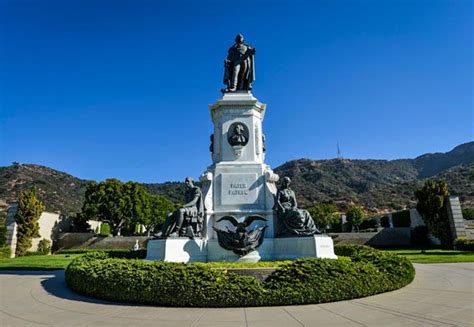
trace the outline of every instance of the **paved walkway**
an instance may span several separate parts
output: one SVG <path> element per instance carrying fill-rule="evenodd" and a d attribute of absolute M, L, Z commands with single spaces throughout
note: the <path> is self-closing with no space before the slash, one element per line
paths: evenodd
<path fill-rule="evenodd" d="M 210 309 L 178 308 L 169 308 L 113 304 L 76 295 L 65 286 L 63 272 L 0 272 L 0 326 L 154 326 L 286 326 L 470 326 L 474 326 L 473 304 L 474 300 L 474 263 L 460 263 L 458 264 L 446 264 L 416 265 L 417 276 L 414 282 L 403 289 L 366 298 L 318 305 L 252 308 Z"/>

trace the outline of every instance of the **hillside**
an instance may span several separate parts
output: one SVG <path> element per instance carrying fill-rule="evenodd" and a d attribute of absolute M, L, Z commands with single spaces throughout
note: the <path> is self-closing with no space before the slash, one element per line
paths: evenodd
<path fill-rule="evenodd" d="M 47 211 L 69 214 L 80 211 L 85 193 L 86 180 L 79 179 L 66 173 L 62 172 L 43 166 L 31 164 L 15 164 L 5 167 L 0 167 L 0 205 L 0 211 L 5 210 L 6 204 L 16 201 L 20 191 L 35 187 L 39 198 L 45 203 Z"/>
<path fill-rule="evenodd" d="M 442 179 L 448 182 L 452 194 L 461 196 L 461 200 L 467 200 L 474 192 L 474 142 L 470 142 L 458 146 L 446 153 L 425 154 L 414 159 L 386 160 L 350 160 L 346 159 L 318 160 L 301 159 L 288 162 L 276 168 L 275 172 L 281 176 L 289 176 L 293 181 L 293 187 L 298 196 L 299 202 L 304 206 L 308 206 L 315 202 L 330 200 L 340 202 L 341 206 L 351 203 L 357 203 L 375 211 L 396 210 L 416 204 L 413 193 L 422 180 L 429 178 Z"/>
<path fill-rule="evenodd" d="M 430 178 L 442 179 L 448 182 L 452 194 L 459 195 L 463 204 L 474 208 L 474 141 L 460 145 L 446 153 L 425 154 L 414 159 L 386 160 L 350 160 L 346 159 L 316 160 L 302 159 L 290 161 L 276 168 L 275 172 L 282 176 L 289 176 L 293 181 L 293 186 L 301 206 L 307 207 L 315 202 L 328 201 L 336 201 L 342 209 L 351 203 L 357 203 L 373 211 L 397 210 L 414 204 L 413 192 L 423 179 Z M 21 190 L 36 187 L 40 199 L 44 201 L 48 211 L 70 214 L 80 211 L 87 181 L 44 166 L 29 164 L 15 164 L 7 167 L 0 167 L 0 212 L 4 211 L 8 203 L 14 202 Z M 167 195 L 172 201 L 183 202 L 184 184 L 179 182 L 168 182 L 166 183 L 144 184 L 145 188 L 152 193 Z"/>

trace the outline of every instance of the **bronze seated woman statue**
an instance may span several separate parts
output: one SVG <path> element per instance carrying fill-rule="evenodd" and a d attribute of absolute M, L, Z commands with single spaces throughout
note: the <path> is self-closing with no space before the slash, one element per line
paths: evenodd
<path fill-rule="evenodd" d="M 283 177 L 282 184 L 277 193 L 275 207 L 279 223 L 279 227 L 278 236 L 310 236 L 316 234 L 320 234 L 319 230 L 316 227 L 311 215 L 306 210 L 298 208 L 294 191 L 290 189 L 291 179 L 288 177 Z"/>

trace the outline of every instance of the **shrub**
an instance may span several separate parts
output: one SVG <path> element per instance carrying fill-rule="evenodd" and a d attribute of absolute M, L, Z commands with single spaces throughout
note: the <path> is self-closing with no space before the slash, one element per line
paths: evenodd
<path fill-rule="evenodd" d="M 38 246 L 38 252 L 42 253 L 44 255 L 50 254 L 51 252 L 51 241 L 50 241 L 46 239 L 43 239 L 39 241 Z"/>
<path fill-rule="evenodd" d="M 0 247 L 2 247 L 6 245 L 6 239 L 7 239 L 6 235 L 7 229 L 5 225 L 0 225 Z"/>
<path fill-rule="evenodd" d="M 463 218 L 466 220 L 474 220 L 474 208 L 463 208 L 462 211 Z"/>
<path fill-rule="evenodd" d="M 338 224 L 340 222 L 340 218 L 337 209 L 336 205 L 331 203 L 319 203 L 308 209 L 308 211 L 312 217 L 318 229 L 322 232 L 326 232 L 327 227 L 334 224 Z"/>
<path fill-rule="evenodd" d="M 146 258 L 146 250 L 142 249 L 137 251 L 126 249 L 97 249 L 83 248 L 81 249 L 70 249 L 57 251 L 55 254 L 77 254 L 100 253 L 106 253 L 109 257 L 113 258 L 136 259 L 142 259 Z"/>
<path fill-rule="evenodd" d="M 111 232 L 109 224 L 105 223 L 101 223 L 100 225 L 100 229 L 99 234 L 101 236 L 107 236 L 111 235 Z"/>
<path fill-rule="evenodd" d="M 102 252 L 90 253 L 73 260 L 66 270 L 66 281 L 69 287 L 78 293 L 114 301 L 152 304 L 166 306 L 207 307 L 225 307 L 302 304 L 319 303 L 362 297 L 403 287 L 414 279 L 414 268 L 406 258 L 378 251 L 369 247 L 345 245 L 338 250 L 350 255 L 350 259 L 341 260 L 323 259 L 299 259 L 287 264 L 282 264 L 265 282 L 259 282 L 256 278 L 228 273 L 222 269 L 214 269 L 203 264 L 190 264 L 168 263 L 156 261 L 131 260 L 111 258 L 109 253 Z"/>
<path fill-rule="evenodd" d="M 392 214 L 392 218 L 393 226 L 396 227 L 410 227 L 411 225 L 410 211 L 408 210 L 404 210 L 402 211 L 396 212 Z"/>
<path fill-rule="evenodd" d="M 474 251 L 474 240 L 465 238 L 466 237 L 458 237 L 454 242 L 455 248 L 459 250 L 472 251 Z"/>
<path fill-rule="evenodd" d="M 363 208 L 358 206 L 353 206 L 346 212 L 347 222 L 350 224 L 354 227 L 357 232 L 359 230 L 359 226 L 366 218 L 366 214 Z"/>
<path fill-rule="evenodd" d="M 0 247 L 0 259 L 9 258 L 10 258 L 11 255 L 11 251 L 10 247 L 6 246 L 2 247 Z"/>

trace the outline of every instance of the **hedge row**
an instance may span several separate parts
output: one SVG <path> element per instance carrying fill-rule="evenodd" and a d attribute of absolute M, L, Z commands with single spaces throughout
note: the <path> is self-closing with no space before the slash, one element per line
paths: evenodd
<path fill-rule="evenodd" d="M 112 258 L 135 259 L 142 259 L 146 258 L 146 250 L 144 249 L 139 250 L 135 251 L 128 249 L 100 249 L 82 248 L 77 249 L 69 249 L 61 250 L 54 253 L 57 254 L 79 254 L 100 253 L 104 253 L 108 254 L 108 257 Z"/>
<path fill-rule="evenodd" d="M 158 262 L 110 258 L 108 253 L 90 253 L 76 259 L 66 268 L 66 281 L 69 287 L 78 293 L 108 300 L 133 303 L 153 304 L 163 306 L 202 307 L 225 307 L 302 304 L 321 303 L 356 298 L 393 290 L 405 286 L 413 280 L 415 272 L 413 266 L 406 258 L 384 253 L 364 246 L 346 246 L 338 248 L 338 252 L 350 253 L 351 260 L 309 259 L 299 259 L 280 267 L 263 283 L 250 276 L 241 276 L 218 269 L 214 269 L 201 265 Z"/>
<path fill-rule="evenodd" d="M 454 242 L 455 248 L 459 250 L 470 251 L 474 251 L 474 240 L 465 238 L 466 237 L 459 237 L 461 238 L 457 238 Z"/>

